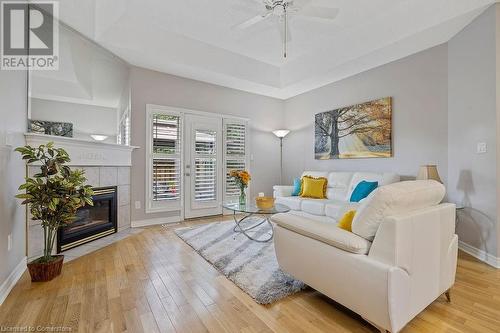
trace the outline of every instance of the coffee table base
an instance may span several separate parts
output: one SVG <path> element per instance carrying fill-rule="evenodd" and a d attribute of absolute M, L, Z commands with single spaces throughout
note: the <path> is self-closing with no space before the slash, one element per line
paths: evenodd
<path fill-rule="evenodd" d="M 246 236 L 250 240 L 263 243 L 268 242 L 273 239 L 274 234 L 273 224 L 269 221 L 269 216 L 260 216 L 260 221 L 253 223 L 249 226 L 244 226 L 243 223 L 249 218 L 259 214 L 254 213 L 250 213 L 238 220 L 236 216 L 236 212 L 233 212 L 234 221 L 236 225 L 233 229 L 234 232 L 241 233 Z M 268 237 L 261 239 L 257 239 L 250 234 L 257 232 L 254 229 L 260 226 L 265 223 L 268 223 L 270 227 L 270 232 L 266 233 Z"/>

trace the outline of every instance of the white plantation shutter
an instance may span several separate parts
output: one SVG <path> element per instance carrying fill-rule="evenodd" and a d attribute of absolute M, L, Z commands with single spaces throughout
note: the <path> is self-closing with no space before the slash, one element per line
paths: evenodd
<path fill-rule="evenodd" d="M 182 150 L 182 123 L 180 114 L 170 113 L 163 111 L 156 111 L 153 109 L 148 115 L 149 125 L 148 123 L 149 141 L 148 145 L 149 165 L 148 183 L 149 189 L 148 211 L 160 211 L 177 210 L 181 208 L 182 190 L 182 178 L 181 174 L 182 166 L 181 154 Z"/>
<path fill-rule="evenodd" d="M 195 172 L 194 197 L 195 201 L 212 201 L 217 199 L 217 161 L 216 132 L 207 130 L 196 130 L 195 137 Z"/>
<path fill-rule="evenodd" d="M 248 141 L 247 132 L 248 134 L 247 122 L 234 119 L 224 119 L 224 161 L 226 177 L 225 182 L 225 196 L 226 200 L 236 200 L 239 195 L 239 189 L 233 180 L 229 176 L 230 171 L 235 170 L 249 170 L 248 159 L 249 154 L 248 149 Z"/>

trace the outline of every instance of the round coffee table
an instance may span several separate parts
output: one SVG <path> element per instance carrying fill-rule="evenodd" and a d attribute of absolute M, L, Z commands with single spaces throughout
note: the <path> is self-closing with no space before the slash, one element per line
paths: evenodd
<path fill-rule="evenodd" d="M 222 206 L 226 209 L 233 211 L 233 216 L 235 224 L 234 232 L 241 233 L 251 240 L 258 242 L 269 242 L 273 237 L 274 233 L 273 226 L 269 219 L 272 215 L 280 213 L 285 213 L 290 211 L 290 208 L 281 204 L 276 204 L 272 209 L 260 209 L 255 204 L 241 205 L 239 203 L 229 202 L 225 202 Z M 256 238 L 255 233 L 257 232 L 256 228 L 265 223 L 269 224 L 270 232 L 266 233 L 267 237 L 263 238 Z M 237 213 L 244 213 L 243 217 L 239 219 L 237 217 Z M 260 217 L 256 220 L 248 218 L 257 216 Z"/>

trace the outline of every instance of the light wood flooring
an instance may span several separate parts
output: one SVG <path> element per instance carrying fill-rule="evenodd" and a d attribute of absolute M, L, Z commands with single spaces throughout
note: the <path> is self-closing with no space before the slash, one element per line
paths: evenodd
<path fill-rule="evenodd" d="M 156 226 L 65 264 L 62 275 L 51 282 L 31 284 L 27 271 L 0 308 L 0 329 L 19 326 L 58 327 L 73 332 L 242 332 L 246 333 L 265 332 L 377 332 L 358 316 L 311 289 L 299 293 L 268 306 L 258 305 L 246 294 L 217 271 L 172 232 L 173 228 L 212 221 L 205 219 L 175 225 L 168 227 Z M 496 270 L 460 252 L 456 284 L 452 290 L 452 303 L 447 303 L 443 295 L 404 328 L 403 332 L 500 332 L 500 270 Z"/>

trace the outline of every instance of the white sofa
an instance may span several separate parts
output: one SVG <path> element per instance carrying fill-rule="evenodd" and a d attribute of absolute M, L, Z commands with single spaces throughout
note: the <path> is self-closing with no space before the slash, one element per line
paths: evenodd
<path fill-rule="evenodd" d="M 444 195 L 444 186 L 434 181 L 398 182 L 380 187 L 356 207 L 357 211 L 353 226 L 353 232 L 342 230 L 335 225 L 341 211 L 345 211 L 347 203 L 341 208 L 328 208 L 328 205 L 339 205 L 331 191 L 328 200 L 318 200 L 316 204 L 323 203 L 325 214 L 320 216 L 321 209 L 312 210 L 312 199 L 302 200 L 289 198 L 280 194 L 288 194 L 288 188 L 276 187 L 275 192 L 278 202 L 295 204 L 294 208 L 301 208 L 288 213 L 274 215 L 271 220 L 276 224 L 274 240 L 278 263 L 283 270 L 322 293 L 357 313 L 382 331 L 398 332 L 412 319 L 443 293 L 448 292 L 455 280 L 458 238 L 455 234 L 455 206 L 451 204 L 439 204 Z M 353 183 L 358 180 L 352 176 L 344 193 L 347 199 Z M 397 180 L 392 175 L 379 178 L 384 183 L 385 179 Z M 336 188 L 335 182 L 328 190 Z M 328 177 L 333 180 L 333 174 Z"/>
<path fill-rule="evenodd" d="M 342 216 L 345 211 L 352 209 L 356 209 L 360 203 L 351 203 L 349 200 L 353 191 L 360 181 L 378 181 L 380 186 L 400 181 L 399 175 L 392 173 L 352 172 L 334 172 L 312 171 L 304 171 L 301 177 L 305 175 L 316 177 L 324 177 L 328 179 L 327 198 L 322 200 L 302 198 L 297 196 L 291 196 L 293 190 L 293 186 L 273 186 L 275 202 L 283 204 L 289 207 L 293 211 L 290 213 L 322 221 L 335 223 Z"/>

